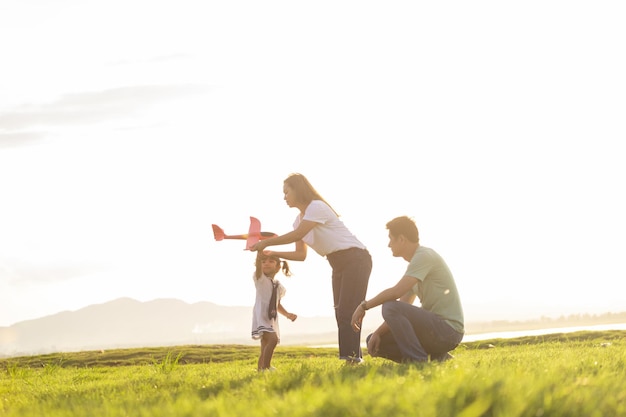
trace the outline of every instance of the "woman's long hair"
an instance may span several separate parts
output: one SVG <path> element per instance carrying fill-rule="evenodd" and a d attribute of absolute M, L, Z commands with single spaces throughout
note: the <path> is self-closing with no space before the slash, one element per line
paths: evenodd
<path fill-rule="evenodd" d="M 290 187 L 294 191 L 299 202 L 308 205 L 313 200 L 320 200 L 327 204 L 338 217 L 339 215 L 334 209 L 319 193 L 311 184 L 304 175 L 297 173 L 292 173 L 284 180 L 284 184 Z"/>

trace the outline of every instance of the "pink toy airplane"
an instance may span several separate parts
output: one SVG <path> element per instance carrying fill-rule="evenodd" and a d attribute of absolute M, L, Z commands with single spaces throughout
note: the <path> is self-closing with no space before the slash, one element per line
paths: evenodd
<path fill-rule="evenodd" d="M 256 218 L 250 216 L 250 226 L 247 234 L 231 235 L 226 235 L 223 230 L 215 224 L 212 225 L 215 240 L 220 241 L 226 239 L 230 239 L 247 240 L 245 250 L 249 250 L 252 246 L 261 240 L 277 236 L 275 233 L 267 232 L 261 232 L 261 222 Z"/>

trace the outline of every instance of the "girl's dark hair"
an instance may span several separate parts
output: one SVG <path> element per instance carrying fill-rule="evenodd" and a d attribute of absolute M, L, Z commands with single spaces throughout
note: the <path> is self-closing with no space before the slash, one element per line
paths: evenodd
<path fill-rule="evenodd" d="M 288 264 L 286 260 L 282 260 L 277 256 L 271 255 L 267 255 L 259 251 L 255 263 L 255 269 L 256 267 L 255 273 L 256 279 L 260 278 L 262 274 L 262 262 L 267 259 L 274 259 L 277 263 L 285 276 L 289 277 L 291 274 L 290 269 Z"/>
<path fill-rule="evenodd" d="M 296 197 L 298 201 L 308 205 L 313 200 L 321 200 L 330 207 L 337 216 L 339 216 L 337 212 L 333 208 L 319 193 L 311 184 L 304 175 L 297 173 L 291 173 L 284 181 L 284 185 L 288 186 L 295 191 Z"/>

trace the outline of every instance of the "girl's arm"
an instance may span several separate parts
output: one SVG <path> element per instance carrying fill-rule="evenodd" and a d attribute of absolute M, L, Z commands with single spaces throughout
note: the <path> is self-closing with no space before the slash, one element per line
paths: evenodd
<path fill-rule="evenodd" d="M 289 319 L 289 320 L 294 321 L 297 319 L 297 315 L 294 314 L 289 312 L 283 307 L 282 303 L 279 302 L 278 307 L 278 312 L 280 313 Z"/>

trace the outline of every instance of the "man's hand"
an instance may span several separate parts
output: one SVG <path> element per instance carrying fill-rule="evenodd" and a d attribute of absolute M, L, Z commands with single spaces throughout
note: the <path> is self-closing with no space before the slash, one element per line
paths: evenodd
<path fill-rule="evenodd" d="M 359 304 L 355 310 L 352 317 L 351 324 L 352 327 L 355 332 L 359 332 L 361 330 L 362 320 L 365 315 L 365 311 Z"/>
<path fill-rule="evenodd" d="M 381 340 L 377 333 L 372 333 L 369 340 L 367 344 L 367 349 L 370 356 L 378 356 L 379 347 L 380 345 L 380 340 Z"/>

